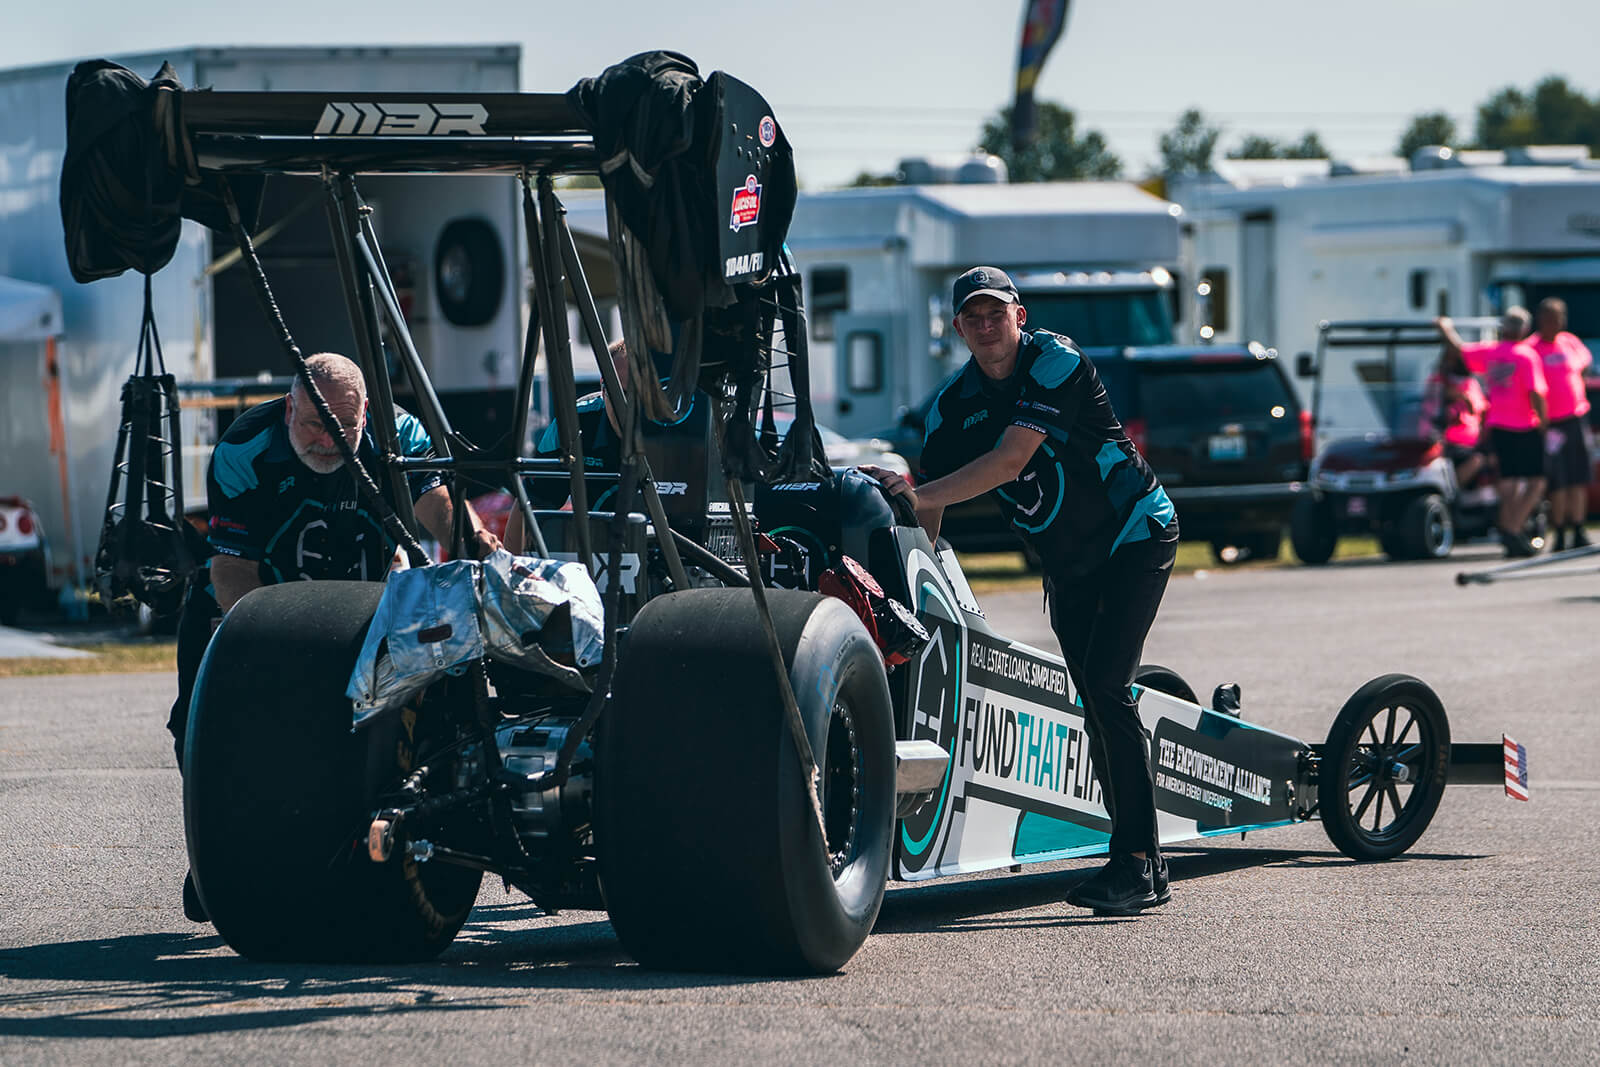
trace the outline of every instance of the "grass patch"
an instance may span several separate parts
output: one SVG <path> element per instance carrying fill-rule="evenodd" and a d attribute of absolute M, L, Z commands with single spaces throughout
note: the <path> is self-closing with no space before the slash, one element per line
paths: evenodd
<path fill-rule="evenodd" d="M 141 639 L 128 642 L 110 642 L 73 646 L 77 650 L 90 653 L 90 657 L 55 658 L 51 657 L 0 658 L 0 678 L 70 674 L 91 674 L 145 672 L 176 672 L 176 639 L 155 641 Z"/>
<path fill-rule="evenodd" d="M 1021 551 L 994 553 L 958 553 L 960 563 L 974 593 L 1013 591 L 1040 587 L 1041 574 L 1028 569 Z M 1252 560 L 1225 566 L 1217 563 L 1207 542 L 1180 540 L 1173 574 L 1191 574 L 1203 570 L 1242 570 L 1299 566 L 1286 537 L 1278 557 L 1272 560 Z M 1333 559 L 1363 558 L 1379 554 L 1380 550 L 1375 538 L 1346 537 L 1340 539 Z"/>

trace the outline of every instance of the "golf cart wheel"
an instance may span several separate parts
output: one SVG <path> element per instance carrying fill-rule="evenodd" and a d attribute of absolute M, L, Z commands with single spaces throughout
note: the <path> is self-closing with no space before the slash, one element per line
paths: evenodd
<path fill-rule="evenodd" d="M 418 960 L 434 957 L 452 941 L 476 899 L 482 872 L 438 862 L 418 864 L 397 853 L 387 864 L 369 861 L 365 842 L 375 797 L 411 771 L 422 721 L 412 708 L 383 713 L 352 733 L 352 707 L 344 692 L 383 588 L 378 583 L 320 581 L 274 585 L 249 593 L 226 617 L 208 647 L 197 679 L 184 751 L 184 809 L 190 865 L 199 894 L 220 936 L 241 955 L 262 961 L 343 962 Z"/>
<path fill-rule="evenodd" d="M 758 973 L 826 973 L 840 968 L 859 949 L 876 920 L 890 868 L 895 804 L 894 726 L 882 655 L 853 612 L 840 600 L 773 588 L 766 595 L 804 726 L 819 767 L 822 826 L 818 826 L 780 699 L 777 680 L 750 589 L 689 590 L 654 599 L 633 620 L 596 747 L 595 839 L 606 906 L 623 947 L 645 966 L 664 969 Z"/>
<path fill-rule="evenodd" d="M 1342 853 L 1359 861 L 1385 860 L 1401 854 L 1421 837 L 1438 807 L 1445 786 L 1450 752 L 1448 720 L 1437 696 L 1426 684 L 1409 675 L 1389 674 L 1369 681 L 1347 701 L 1332 724 L 1320 761 L 1317 803 L 1328 837 Z"/>
<path fill-rule="evenodd" d="M 1454 543 L 1454 524 L 1449 506 L 1440 494 L 1431 493 L 1411 499 L 1406 505 L 1399 520 L 1399 534 L 1408 556 L 1414 559 L 1442 559 L 1449 555 Z"/>
<path fill-rule="evenodd" d="M 1398 524 L 1387 524 L 1380 530 L 1378 538 L 1381 549 L 1386 557 L 1392 561 L 1403 561 L 1414 558 L 1411 554 L 1407 543 Z"/>
<path fill-rule="evenodd" d="M 1134 674 L 1133 684 L 1169 695 L 1194 704 L 1199 703 L 1196 693 L 1179 673 L 1167 667 L 1152 663 L 1140 664 Z"/>
<path fill-rule="evenodd" d="M 1320 500 L 1306 494 L 1297 500 L 1291 513 L 1290 536 L 1295 555 L 1304 563 L 1310 565 L 1324 565 L 1332 556 L 1337 545 L 1338 535 L 1336 520 L 1331 502 L 1325 499 Z"/>

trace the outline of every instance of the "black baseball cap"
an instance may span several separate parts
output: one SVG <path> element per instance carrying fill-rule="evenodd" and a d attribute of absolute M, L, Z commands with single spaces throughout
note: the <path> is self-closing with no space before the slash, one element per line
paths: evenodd
<path fill-rule="evenodd" d="M 990 266 L 979 266 L 970 269 L 958 277 L 954 283 L 953 296 L 954 311 L 958 314 L 963 306 L 971 297 L 981 295 L 992 296 L 1006 303 L 1020 303 L 1020 298 L 1017 289 L 1007 274 L 999 268 Z"/>

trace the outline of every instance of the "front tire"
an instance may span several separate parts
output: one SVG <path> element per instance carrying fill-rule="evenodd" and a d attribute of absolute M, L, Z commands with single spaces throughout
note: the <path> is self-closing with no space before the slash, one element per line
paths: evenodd
<path fill-rule="evenodd" d="M 1172 669 L 1158 664 L 1148 663 L 1139 665 L 1134 674 L 1133 684 L 1166 694 L 1194 704 L 1200 703 L 1194 690 L 1179 673 Z"/>
<path fill-rule="evenodd" d="M 376 583 L 323 581 L 274 585 L 249 593 L 227 616 L 208 647 L 197 678 L 185 746 L 184 806 L 190 865 L 200 897 L 223 939 L 243 956 L 263 961 L 332 962 L 417 960 L 434 957 L 452 941 L 476 899 L 481 872 L 438 862 L 419 864 L 397 854 L 386 864 L 372 864 L 363 845 L 377 789 L 394 785 L 411 767 L 417 752 L 418 713 L 410 707 L 379 716 L 352 733 L 352 705 L 343 693 L 383 588 Z"/>
<path fill-rule="evenodd" d="M 1449 555 L 1454 543 L 1454 522 L 1448 505 L 1440 494 L 1429 493 L 1410 500 L 1402 512 L 1399 524 L 1400 539 L 1408 556 L 1414 559 L 1442 559 Z"/>
<path fill-rule="evenodd" d="M 1337 545 L 1338 531 L 1332 505 L 1327 499 L 1319 500 L 1306 494 L 1297 500 L 1291 514 L 1291 543 L 1297 558 L 1307 565 L 1323 565 L 1331 558 Z"/>
<path fill-rule="evenodd" d="M 818 828 L 780 702 L 776 681 L 751 591 L 739 588 L 689 591 L 660 597 L 646 605 L 631 626 L 597 747 L 595 839 L 607 909 L 623 947 L 641 963 L 653 968 L 758 973 L 828 973 L 844 965 L 862 944 L 877 917 L 891 863 L 895 798 L 893 716 L 881 654 L 852 611 L 840 600 L 775 589 L 766 593 L 807 734 L 820 767 L 824 831 Z"/>
<path fill-rule="evenodd" d="M 1437 809 L 1446 783 L 1450 752 L 1449 726 L 1442 704 L 1432 689 L 1415 677 L 1393 673 L 1368 681 L 1346 702 L 1331 727 L 1319 764 L 1318 805 L 1324 828 L 1333 844 L 1344 854 L 1359 861 L 1386 860 L 1404 852 L 1421 837 Z"/>

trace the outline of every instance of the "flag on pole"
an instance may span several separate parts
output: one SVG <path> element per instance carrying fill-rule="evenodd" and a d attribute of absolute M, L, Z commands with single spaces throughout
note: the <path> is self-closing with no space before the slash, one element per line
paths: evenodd
<path fill-rule="evenodd" d="M 1015 101 L 1012 116 L 1012 141 L 1018 151 L 1032 139 L 1035 122 L 1033 92 L 1046 57 L 1064 32 L 1069 0 L 1026 0 L 1018 61 Z"/>

